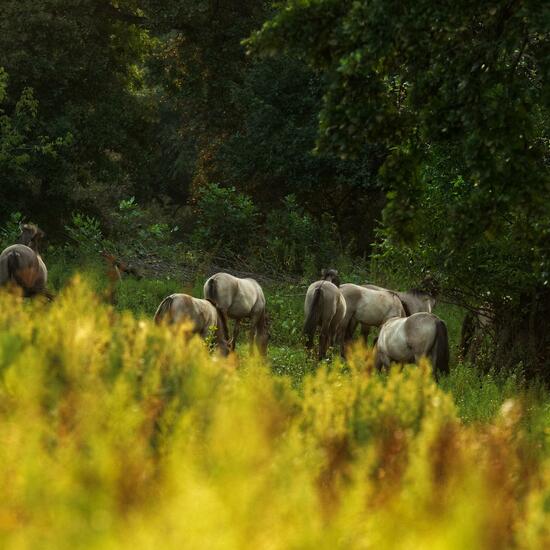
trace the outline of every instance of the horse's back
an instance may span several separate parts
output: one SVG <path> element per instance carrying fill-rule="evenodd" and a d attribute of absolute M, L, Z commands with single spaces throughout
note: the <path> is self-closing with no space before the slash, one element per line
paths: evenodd
<path fill-rule="evenodd" d="M 5 284 L 10 280 L 15 282 L 27 291 L 38 292 L 44 290 L 47 282 L 47 269 L 45 264 L 39 254 L 29 247 L 23 244 L 15 244 L 4 249 L 0 255 L 0 263 L 2 264 L 0 284 Z"/>
<path fill-rule="evenodd" d="M 256 280 L 249 278 L 239 278 L 227 273 L 221 272 L 214 275 L 207 280 L 204 286 L 204 293 L 205 297 L 213 301 L 221 309 L 227 312 L 229 316 L 236 318 L 241 318 L 256 314 L 260 314 L 265 308 L 266 303 L 262 288 Z"/>
<path fill-rule="evenodd" d="M 307 316 L 315 299 L 315 294 L 317 290 L 321 290 L 322 301 L 321 306 L 324 319 L 331 320 L 335 315 L 343 318 L 346 308 L 346 302 L 340 289 L 330 281 L 324 280 L 320 280 L 311 284 L 307 289 L 304 310 Z"/>
<path fill-rule="evenodd" d="M 349 317 L 353 313 L 354 317 L 359 321 L 372 326 L 379 326 L 388 319 L 392 317 L 400 317 L 404 314 L 402 305 L 398 297 L 393 292 L 383 289 L 379 290 L 349 283 L 340 287 L 345 299 Z"/>
<path fill-rule="evenodd" d="M 206 300 L 195 298 L 186 294 L 174 294 L 170 296 L 172 300 L 170 315 L 173 322 L 178 323 L 188 320 L 193 323 L 195 331 L 201 332 L 210 326 L 217 325 L 217 313 L 214 305 Z"/>
<path fill-rule="evenodd" d="M 415 359 L 411 349 L 405 325 L 408 318 L 400 317 L 395 317 L 386 321 L 381 327 L 377 342 L 377 345 L 388 358 L 394 361 L 407 362 Z"/>
<path fill-rule="evenodd" d="M 434 314 L 427 312 L 418 312 L 409 316 L 405 325 L 407 332 L 411 338 L 424 338 L 435 333 L 435 326 L 439 318 Z"/>
<path fill-rule="evenodd" d="M 323 295 L 330 301 L 336 304 L 338 301 L 338 297 L 342 295 L 340 288 L 335 285 L 331 282 L 326 280 L 320 280 L 314 282 L 310 284 L 306 292 L 306 306 L 308 302 L 312 301 L 316 290 L 318 289 L 322 289 Z"/>
<path fill-rule="evenodd" d="M 14 253 L 17 254 L 20 266 L 23 268 L 34 266 L 38 266 L 39 264 L 38 260 L 39 256 L 32 249 L 25 245 L 21 244 L 14 244 L 4 249 L 0 255 L 0 257 L 8 257 L 9 255 Z"/>

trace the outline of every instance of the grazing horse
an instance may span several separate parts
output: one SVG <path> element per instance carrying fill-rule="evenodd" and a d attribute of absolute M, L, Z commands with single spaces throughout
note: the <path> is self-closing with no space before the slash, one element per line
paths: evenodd
<path fill-rule="evenodd" d="M 40 293 L 51 299 L 52 295 L 46 290 L 47 278 L 47 268 L 38 251 L 38 245 L 44 234 L 35 224 L 23 224 L 21 228 L 21 234 L 17 243 L 6 248 L 0 255 L 0 287 L 12 283 L 20 287 L 25 297 L 30 297 Z"/>
<path fill-rule="evenodd" d="M 427 312 L 420 312 L 404 318 L 393 318 L 387 321 L 381 328 L 376 345 L 376 368 L 379 369 L 384 366 L 389 366 L 391 362 L 409 363 L 416 362 L 423 356 L 430 358 L 436 377 L 441 373 L 449 373 L 449 348 L 447 328 L 444 322 L 435 315 Z"/>
<path fill-rule="evenodd" d="M 186 294 L 172 294 L 164 299 L 158 307 L 154 317 L 155 324 L 159 324 L 166 320 L 171 324 L 189 320 L 193 323 L 193 334 L 199 334 L 204 340 L 208 337 L 211 327 L 215 328 L 216 343 L 222 354 L 226 356 L 229 352 L 227 327 L 223 313 L 214 304 L 207 300 L 195 298 Z"/>
<path fill-rule="evenodd" d="M 371 284 L 364 284 L 363 287 L 376 290 L 391 292 L 397 296 L 401 300 L 407 316 L 420 312 L 426 312 L 431 313 L 436 303 L 436 298 L 428 292 L 418 289 L 411 289 L 407 291 L 395 291 Z"/>
<path fill-rule="evenodd" d="M 370 327 L 379 327 L 389 319 L 393 317 L 405 317 L 406 313 L 402 303 L 398 296 L 394 293 L 383 289 L 366 288 L 358 285 L 348 283 L 341 286 L 340 289 L 346 302 L 346 313 L 343 326 L 345 327 L 344 340 L 344 344 L 351 340 L 358 324 L 361 324 L 361 334 L 367 343 Z"/>
<path fill-rule="evenodd" d="M 269 321 L 266 310 L 266 301 L 261 286 L 252 278 L 239 278 L 229 274 L 221 272 L 210 277 L 204 284 L 204 297 L 216 305 L 224 315 L 235 320 L 235 324 L 230 342 L 231 350 L 235 349 L 241 321 L 246 318 L 250 318 L 250 346 L 256 345 L 262 354 L 267 353 L 267 344 L 269 335 L 268 330 Z"/>
<path fill-rule="evenodd" d="M 333 283 L 328 280 L 321 280 L 311 284 L 307 290 L 304 309 L 305 315 L 304 333 L 306 337 L 306 345 L 307 349 L 312 349 L 314 336 L 318 326 L 321 326 L 319 341 L 319 360 L 323 359 L 326 355 L 327 349 L 337 341 L 341 342 L 342 332 L 342 322 L 346 313 L 346 303 L 340 289 Z"/>

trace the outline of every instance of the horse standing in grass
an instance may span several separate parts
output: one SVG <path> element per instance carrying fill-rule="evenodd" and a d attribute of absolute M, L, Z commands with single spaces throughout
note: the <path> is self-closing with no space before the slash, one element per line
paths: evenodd
<path fill-rule="evenodd" d="M 213 275 L 204 284 L 204 296 L 218 307 L 222 314 L 235 320 L 230 346 L 233 351 L 235 348 L 242 320 L 248 318 L 250 322 L 249 342 L 251 346 L 256 345 L 262 354 L 267 353 L 268 331 L 269 321 L 266 310 L 266 300 L 261 287 L 258 282 L 250 278 L 239 278 L 224 272 Z"/>
<path fill-rule="evenodd" d="M 6 248 L 0 255 L 0 287 L 11 283 L 21 287 L 24 297 L 30 297 L 38 294 L 42 294 L 51 299 L 52 295 L 47 291 L 46 287 L 48 274 L 46 266 L 38 251 L 40 241 L 45 234 L 34 224 L 23 224 L 21 228 L 21 234 L 17 243 Z"/>
<path fill-rule="evenodd" d="M 344 345 L 351 340 L 358 324 L 361 326 L 361 332 L 365 342 L 367 342 L 369 333 L 371 327 L 379 327 L 389 319 L 393 317 L 405 317 L 406 313 L 402 303 L 398 296 L 394 293 L 383 289 L 377 290 L 353 284 L 343 284 L 340 288 L 346 303 L 346 312 L 343 324 L 344 328 Z"/>
<path fill-rule="evenodd" d="M 376 345 L 376 368 L 388 367 L 391 362 L 408 363 L 416 362 L 425 355 L 431 361 L 436 377 L 441 373 L 449 373 L 449 348 L 447 327 L 443 321 L 433 314 L 424 312 L 420 312 L 404 318 L 393 318 L 387 321 L 381 328 Z"/>
<path fill-rule="evenodd" d="M 426 291 L 418 289 L 411 289 L 407 291 L 395 291 L 371 284 L 366 284 L 362 287 L 369 289 L 390 292 L 396 295 L 401 301 L 407 316 L 414 314 L 414 313 L 425 312 L 431 313 L 436 303 L 436 298 L 430 293 Z"/>
<path fill-rule="evenodd" d="M 195 298 L 186 294 L 172 294 L 164 299 L 157 309 L 154 318 L 156 325 L 166 320 L 171 324 L 188 320 L 193 323 L 193 333 L 198 334 L 205 340 L 208 336 L 211 328 L 215 328 L 215 333 L 216 343 L 222 354 L 226 356 L 229 352 L 227 326 L 223 313 L 214 304 L 207 300 Z"/>
<path fill-rule="evenodd" d="M 315 332 L 320 326 L 319 347 L 319 360 L 324 358 L 329 347 L 337 342 L 341 343 L 342 333 L 342 325 L 346 312 L 346 303 L 340 289 L 332 282 L 327 279 L 314 282 L 310 285 L 306 294 L 304 309 L 305 316 L 304 333 L 306 337 L 306 349 L 312 349 Z"/>

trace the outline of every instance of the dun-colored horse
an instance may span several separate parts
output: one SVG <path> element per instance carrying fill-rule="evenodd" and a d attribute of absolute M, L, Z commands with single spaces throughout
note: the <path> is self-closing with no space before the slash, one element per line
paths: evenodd
<path fill-rule="evenodd" d="M 365 287 L 353 284 L 343 284 L 340 288 L 346 302 L 346 313 L 343 325 L 345 328 L 344 339 L 344 343 L 349 342 L 352 338 L 358 324 L 361 324 L 361 333 L 366 343 L 368 338 L 370 327 L 379 327 L 389 319 L 393 317 L 404 317 L 406 313 L 401 301 L 395 293 L 382 289 L 365 288 Z"/>
<path fill-rule="evenodd" d="M 44 295 L 51 299 L 52 295 L 46 290 L 47 278 L 47 268 L 38 251 L 39 243 L 44 234 L 35 224 L 26 224 L 21 226 L 21 234 L 17 243 L 6 248 L 0 255 L 0 287 L 10 283 L 20 286 L 26 298 L 38 294 Z"/>
<path fill-rule="evenodd" d="M 230 342 L 231 349 L 235 349 L 242 319 L 248 318 L 250 322 L 250 346 L 256 345 L 262 354 L 267 353 L 268 331 L 268 320 L 265 297 L 261 287 L 258 282 L 250 278 L 239 278 L 224 272 L 213 275 L 204 283 L 204 296 L 218 307 L 228 317 L 235 320 L 235 324 Z"/>
<path fill-rule="evenodd" d="M 215 332 L 216 343 L 222 354 L 226 356 L 229 352 L 227 327 L 223 313 L 214 304 L 207 300 L 195 298 L 186 294 L 172 294 L 164 299 L 158 307 L 154 317 L 155 322 L 159 324 L 165 320 L 172 324 L 188 320 L 192 322 L 194 327 L 193 334 L 199 334 L 202 338 L 206 339 L 211 329 L 214 328 Z"/>
<path fill-rule="evenodd" d="M 364 284 L 363 287 L 375 290 L 385 291 L 394 293 L 401 301 L 405 310 L 407 316 L 414 314 L 414 313 L 425 312 L 431 313 L 436 304 L 436 298 L 428 292 L 418 289 L 411 289 L 407 291 L 395 291 L 371 284 Z"/>
<path fill-rule="evenodd" d="M 340 289 L 328 279 L 313 282 L 309 287 L 306 294 L 304 309 L 305 315 L 304 333 L 306 337 L 306 348 L 312 349 L 315 332 L 320 326 L 319 347 L 319 359 L 323 359 L 326 355 L 327 349 L 336 342 L 341 343 L 342 335 L 342 325 L 346 312 L 346 303 Z"/>
<path fill-rule="evenodd" d="M 376 365 L 378 369 L 389 366 L 391 362 L 409 363 L 416 362 L 424 356 L 430 359 L 436 376 L 441 373 L 449 373 L 449 346 L 447 329 L 445 323 L 434 314 L 424 312 L 420 312 L 404 318 L 393 318 L 387 321 L 381 328 L 376 345 Z"/>

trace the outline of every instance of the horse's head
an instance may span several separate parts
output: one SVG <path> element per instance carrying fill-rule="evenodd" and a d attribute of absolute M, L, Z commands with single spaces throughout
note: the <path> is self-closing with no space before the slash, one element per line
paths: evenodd
<path fill-rule="evenodd" d="M 425 292 L 431 295 L 434 299 L 437 298 L 440 292 L 440 286 L 436 279 L 430 274 L 427 274 L 424 278 L 420 283 L 419 288 Z"/>
<path fill-rule="evenodd" d="M 321 273 L 323 280 L 326 280 L 331 282 L 336 285 L 335 286 L 339 287 L 340 285 L 340 281 L 338 273 L 339 272 L 335 269 L 329 268 L 331 269 L 323 269 Z"/>
<path fill-rule="evenodd" d="M 43 231 L 35 224 L 27 223 L 29 224 L 20 224 L 21 233 L 17 242 L 20 244 L 23 244 L 31 248 L 36 251 L 39 243 L 45 235 Z"/>

